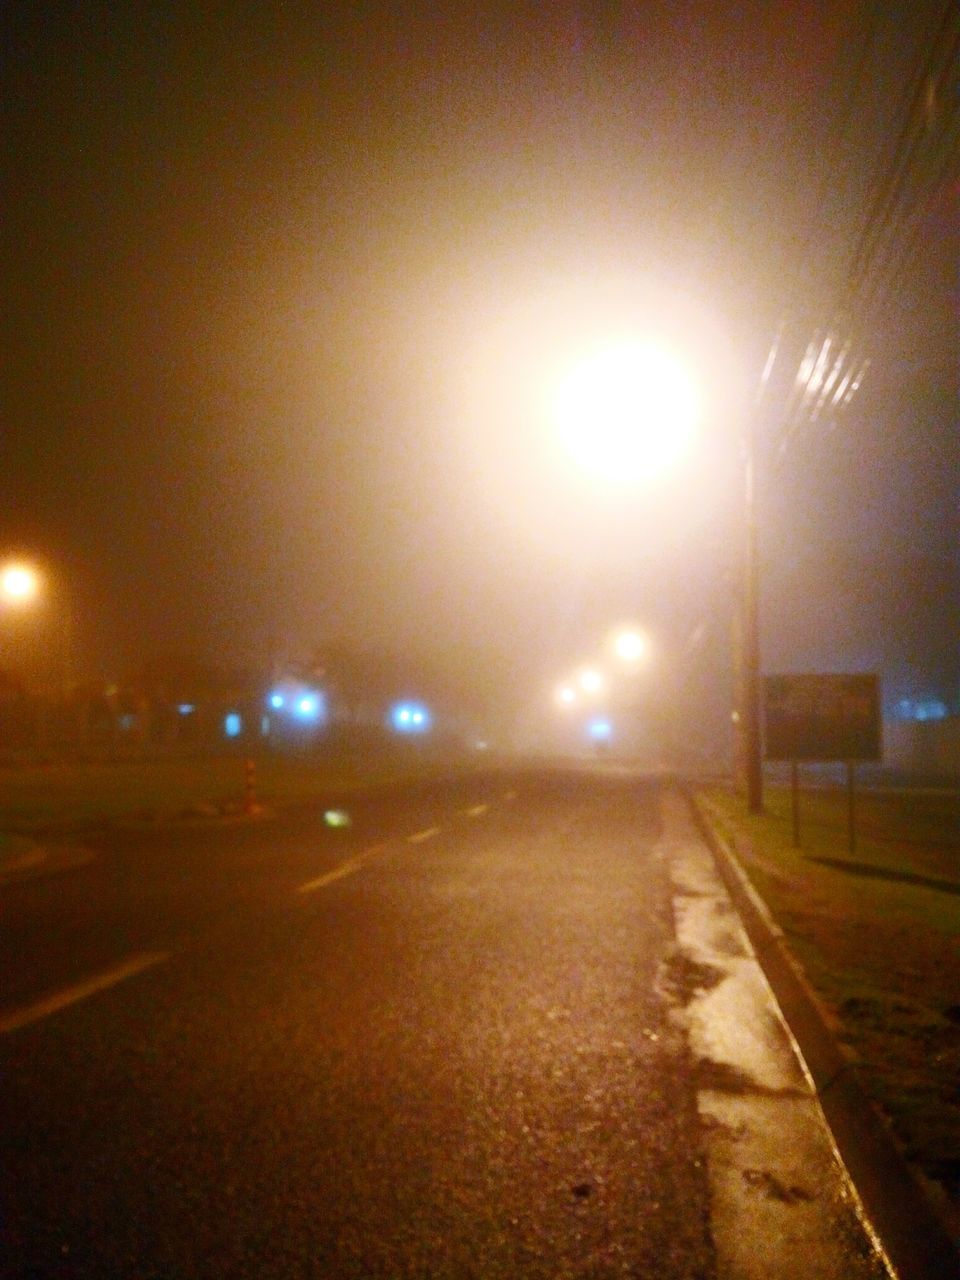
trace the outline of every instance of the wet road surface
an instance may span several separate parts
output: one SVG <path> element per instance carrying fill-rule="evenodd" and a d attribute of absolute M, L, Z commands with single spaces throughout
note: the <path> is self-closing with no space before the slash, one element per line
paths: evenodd
<path fill-rule="evenodd" d="M 678 988 L 674 901 L 660 784 L 631 775 L 526 771 L 421 786 L 351 801 L 352 826 L 331 830 L 316 809 L 250 826 L 189 833 L 113 836 L 94 863 L 62 877 L 9 886 L 2 894 L 0 1041 L 4 1141 L 1 1263 L 4 1275 L 84 1277 L 697 1277 L 729 1274 L 713 1243 L 706 1125 L 697 1100 L 702 1081 L 678 1012 L 691 994 Z"/>

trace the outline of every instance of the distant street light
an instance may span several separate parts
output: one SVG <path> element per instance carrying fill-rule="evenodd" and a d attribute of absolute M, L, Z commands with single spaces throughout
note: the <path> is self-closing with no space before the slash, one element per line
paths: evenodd
<path fill-rule="evenodd" d="M 569 685 L 563 685 L 558 688 L 556 692 L 556 699 L 559 704 L 563 706 L 572 706 L 576 701 L 577 697 L 575 689 Z"/>
<path fill-rule="evenodd" d="M 60 680 L 65 697 L 73 683 L 73 611 L 71 598 L 65 583 L 61 577 L 43 573 L 27 561 L 11 559 L 0 570 L 0 599 L 10 605 L 18 607 L 30 604 L 37 600 L 43 590 L 44 597 L 52 597 L 55 611 L 59 613 L 60 647 Z"/>
<path fill-rule="evenodd" d="M 592 741 L 599 746 L 609 743 L 613 733 L 613 727 L 609 719 L 602 717 L 591 721 L 587 727 L 588 734 Z"/>
<path fill-rule="evenodd" d="M 40 575 L 34 567 L 22 561 L 10 561 L 0 571 L 0 596 L 6 603 L 17 606 L 29 603 L 38 595 L 40 588 Z"/>
<path fill-rule="evenodd" d="M 648 657 L 650 647 L 648 638 L 640 631 L 633 629 L 625 629 L 618 632 L 614 637 L 613 646 L 616 656 L 623 662 L 630 664 L 635 664 Z"/>
<path fill-rule="evenodd" d="M 586 693 L 592 695 L 600 693 L 603 690 L 605 683 L 604 679 L 600 672 L 593 668 L 587 668 L 580 672 L 578 680 L 581 689 Z"/>

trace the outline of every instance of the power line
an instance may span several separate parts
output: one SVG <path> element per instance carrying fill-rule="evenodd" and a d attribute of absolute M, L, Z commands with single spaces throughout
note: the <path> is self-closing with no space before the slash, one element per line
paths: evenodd
<path fill-rule="evenodd" d="M 960 9 L 950 0 L 919 45 L 904 92 L 900 95 L 892 118 L 900 123 L 892 144 L 881 149 L 873 179 L 868 187 L 866 213 L 847 255 L 842 279 L 820 325 L 803 349 L 781 416 L 779 451 L 781 456 L 801 430 L 842 410 L 854 397 L 868 365 L 864 336 L 878 324 L 879 309 L 892 290 L 901 288 L 911 264 L 922 249 L 922 219 L 930 202 L 957 164 L 956 105 L 950 106 L 944 86 L 954 83 L 953 73 L 960 44 Z M 782 351 L 784 327 L 797 321 L 802 305 L 803 284 L 814 272 L 813 249 L 823 221 L 828 192 L 849 184 L 857 151 L 849 127 L 864 99 L 868 62 L 883 33 L 878 22 L 884 7 L 873 5 L 865 15 L 861 6 L 850 39 L 860 33 L 859 54 L 854 63 L 840 61 L 832 79 L 843 100 L 825 137 L 824 154 L 841 153 L 840 181 L 835 166 L 824 173 L 818 186 L 815 223 L 810 226 L 787 287 L 780 330 L 771 347 L 771 356 Z M 769 356 L 758 396 L 769 377 Z M 849 69 L 851 76 L 844 90 L 839 87 Z M 860 111 L 869 135 L 870 120 Z"/>

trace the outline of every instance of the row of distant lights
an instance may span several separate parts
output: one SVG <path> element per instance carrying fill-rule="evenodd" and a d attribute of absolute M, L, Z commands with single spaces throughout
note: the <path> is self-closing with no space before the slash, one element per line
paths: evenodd
<path fill-rule="evenodd" d="M 599 716 L 589 720 L 586 727 L 587 734 L 591 740 L 598 744 L 607 742 L 612 738 L 613 728 L 611 721 L 607 717 Z M 600 673 L 592 669 L 585 669 L 580 675 L 577 682 L 580 692 L 594 697 L 604 690 L 604 682 Z M 557 692 L 557 699 L 563 706 L 572 707 L 578 702 L 578 688 L 569 684 L 561 686 Z"/>
<path fill-rule="evenodd" d="M 298 693 L 291 696 L 275 690 L 269 697 L 269 705 L 273 710 L 278 711 L 286 710 L 298 718 L 309 721 L 313 721 L 321 718 L 325 711 L 325 701 L 319 693 L 311 691 Z"/>
<path fill-rule="evenodd" d="M 574 680 L 562 685 L 557 689 L 556 697 L 561 706 L 571 707 L 575 705 L 581 696 L 596 697 L 604 691 L 606 682 L 601 672 L 592 666 L 582 669 Z M 649 643 L 645 635 L 632 629 L 621 631 L 614 636 L 612 643 L 614 653 L 620 661 L 629 665 L 634 665 L 646 658 L 649 652 Z"/>
<path fill-rule="evenodd" d="M 573 708 L 585 694 L 589 698 L 596 698 L 605 691 L 606 682 L 601 672 L 592 666 L 582 669 L 574 680 L 559 686 L 556 692 L 556 701 L 565 708 Z M 647 658 L 649 651 L 649 642 L 642 632 L 629 628 L 617 632 L 612 639 L 612 649 L 620 661 L 630 665 L 636 664 Z M 591 740 L 599 744 L 607 742 L 613 737 L 613 725 L 607 717 L 599 716 L 588 721 L 586 731 Z"/>
<path fill-rule="evenodd" d="M 326 701 L 322 694 L 314 691 L 302 692 L 289 696 L 279 690 L 270 694 L 269 705 L 275 711 L 286 711 L 303 721 L 316 721 L 326 717 Z M 417 733 L 429 731 L 432 723 L 432 717 L 427 707 L 420 702 L 402 701 L 393 705 L 389 714 L 390 723 L 396 731 L 406 733 Z"/>
<path fill-rule="evenodd" d="M 326 700 L 321 692 L 313 691 L 302 691 L 291 694 L 276 690 L 266 699 L 273 712 L 284 712 L 304 722 L 317 722 L 326 718 Z M 392 707 L 389 714 L 389 722 L 396 732 L 416 734 L 428 732 L 432 725 L 432 716 L 428 708 L 420 702 L 400 701 Z M 228 712 L 224 718 L 223 729 L 225 736 L 229 738 L 239 737 L 243 731 L 243 720 L 239 712 Z M 193 714 L 196 708 L 193 703 L 182 703 L 178 705 L 179 715 L 186 716 Z M 269 731 L 269 718 L 265 716 L 261 727 L 265 733 Z"/>
<path fill-rule="evenodd" d="M 391 724 L 397 731 L 412 733 L 428 731 L 431 724 L 431 717 L 429 711 L 422 704 L 403 702 L 395 705 L 392 709 L 390 715 Z"/>

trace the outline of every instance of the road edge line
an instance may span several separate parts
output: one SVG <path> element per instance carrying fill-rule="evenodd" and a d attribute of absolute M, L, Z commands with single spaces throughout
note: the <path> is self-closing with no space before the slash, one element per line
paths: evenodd
<path fill-rule="evenodd" d="M 809 1075 L 835 1145 L 866 1218 L 898 1280 L 942 1280 L 950 1274 L 960 1274 L 960 1249 L 902 1154 L 885 1120 L 862 1088 L 853 1065 L 837 1044 L 826 1011 L 788 947 L 784 934 L 734 852 L 716 830 L 691 786 L 678 782 L 701 835 L 710 850 Z"/>

